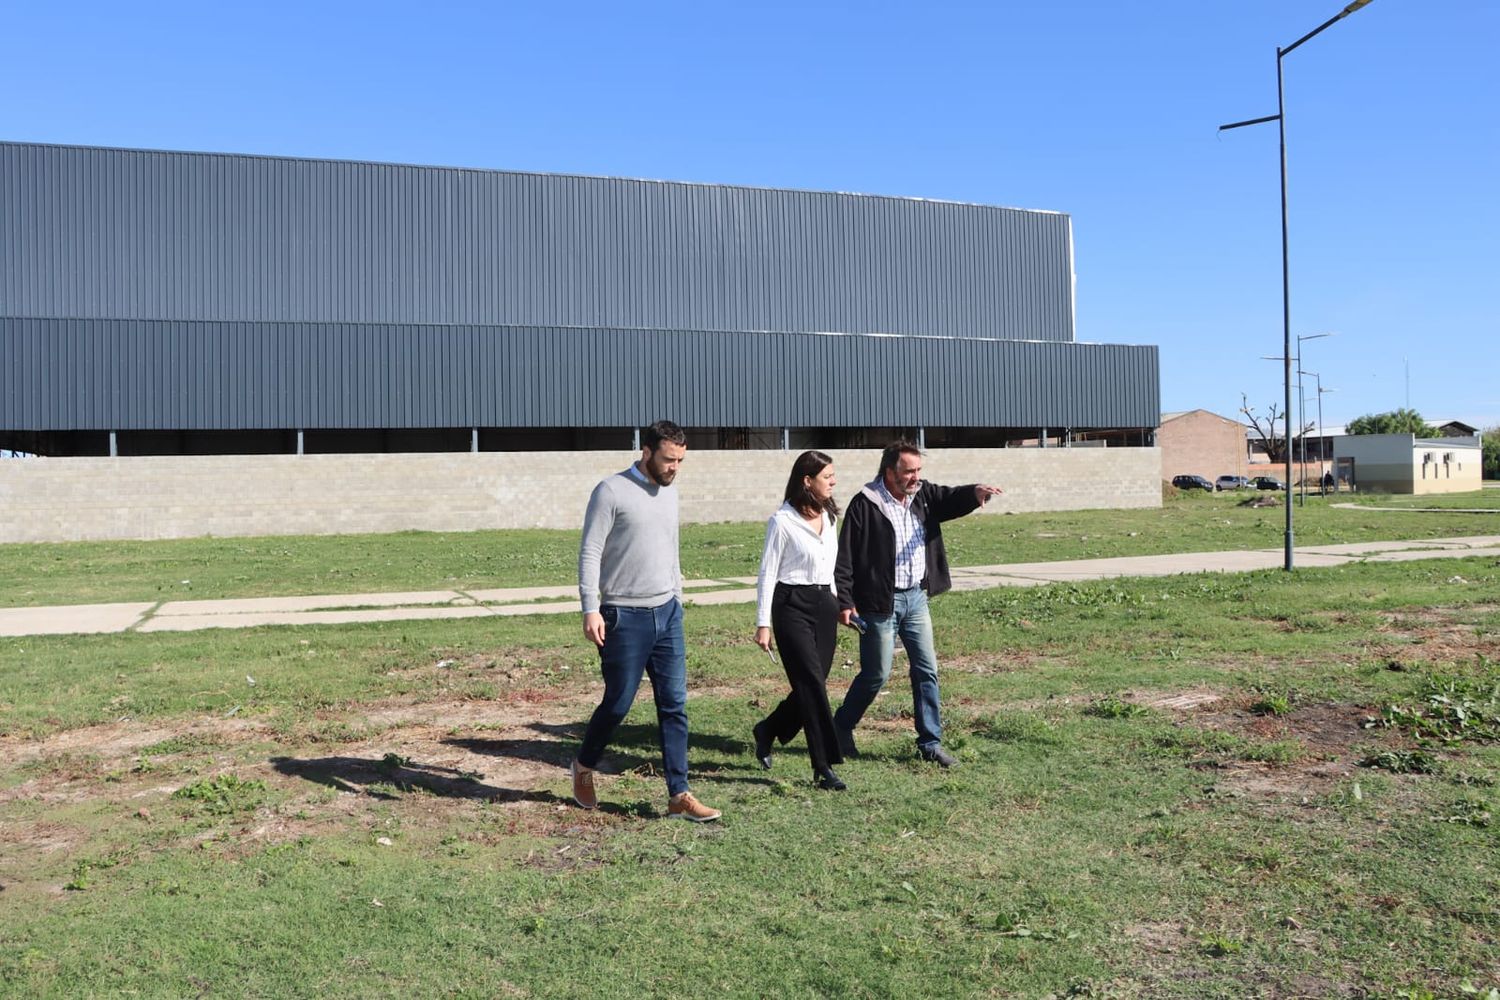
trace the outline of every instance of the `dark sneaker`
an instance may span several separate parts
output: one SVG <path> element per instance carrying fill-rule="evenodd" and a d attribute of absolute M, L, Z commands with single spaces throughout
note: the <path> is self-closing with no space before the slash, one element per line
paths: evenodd
<path fill-rule="evenodd" d="M 958 763 L 956 759 L 945 751 L 940 744 L 919 749 L 921 757 L 925 760 L 936 763 L 943 768 L 949 768 L 954 766 Z"/>
<path fill-rule="evenodd" d="M 674 818 L 680 818 L 699 823 L 718 820 L 721 816 L 721 811 L 704 806 L 689 792 L 683 792 L 671 797 L 668 806 L 668 816 Z"/>
<path fill-rule="evenodd" d="M 834 728 L 841 755 L 846 758 L 853 758 L 859 756 L 859 752 L 857 748 L 852 730 L 846 730 L 835 725 Z"/>
<path fill-rule="evenodd" d="M 597 808 L 598 802 L 593 781 L 594 770 L 583 766 L 575 760 L 570 766 L 570 771 L 572 780 L 573 798 L 576 804 L 585 809 L 592 810 Z"/>

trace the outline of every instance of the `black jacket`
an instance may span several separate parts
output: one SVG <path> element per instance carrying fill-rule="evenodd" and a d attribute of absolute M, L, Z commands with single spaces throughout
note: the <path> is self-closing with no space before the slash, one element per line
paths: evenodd
<path fill-rule="evenodd" d="M 888 616 L 894 607 L 895 529 L 875 501 L 862 490 L 849 502 L 841 527 L 835 573 L 835 583 L 841 609 L 854 608 L 863 613 Z M 944 487 L 924 481 L 912 503 L 913 514 L 921 520 L 925 530 L 926 575 L 921 585 L 931 597 L 951 590 L 951 578 L 942 536 L 941 523 L 966 515 L 980 506 L 974 485 Z"/>

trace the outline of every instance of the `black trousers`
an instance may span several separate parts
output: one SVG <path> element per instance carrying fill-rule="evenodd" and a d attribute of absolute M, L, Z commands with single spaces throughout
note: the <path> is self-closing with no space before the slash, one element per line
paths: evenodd
<path fill-rule="evenodd" d="M 771 612 L 773 636 L 792 691 L 767 717 L 764 724 L 771 735 L 785 745 L 801 731 L 806 733 L 812 768 L 821 769 L 842 761 L 827 695 L 826 683 L 835 650 L 839 611 L 837 602 L 827 586 L 778 584 L 773 594 Z"/>

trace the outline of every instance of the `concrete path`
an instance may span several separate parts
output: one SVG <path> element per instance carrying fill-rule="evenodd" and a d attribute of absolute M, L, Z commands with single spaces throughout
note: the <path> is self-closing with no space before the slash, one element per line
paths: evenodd
<path fill-rule="evenodd" d="M 55 634 L 180 631 L 272 625 L 336 624 L 380 621 L 570 613 L 578 612 L 575 586 L 363 594 L 82 605 L 0 609 L 0 637 Z M 954 589 L 961 591 L 1111 578 L 1234 572 L 1281 568 L 1284 552 L 1279 549 L 1175 554 L 953 568 Z M 1438 539 L 1387 541 L 1306 547 L 1295 550 L 1295 564 L 1300 567 L 1335 566 L 1357 561 L 1382 562 L 1481 556 L 1500 557 L 1500 535 Z M 754 602 L 754 577 L 686 580 L 686 603 L 702 606 Z"/>
<path fill-rule="evenodd" d="M 1456 508 L 1434 507 L 1397 507 L 1375 506 L 1368 504 L 1344 503 L 1331 503 L 1326 506 L 1333 508 L 1380 511 L 1387 512 L 1461 513 L 1486 514 L 1500 514 L 1500 508 Z"/>

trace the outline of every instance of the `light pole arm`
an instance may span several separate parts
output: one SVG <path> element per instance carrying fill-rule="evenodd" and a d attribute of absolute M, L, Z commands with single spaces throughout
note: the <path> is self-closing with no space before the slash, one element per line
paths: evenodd
<path fill-rule="evenodd" d="M 1280 115 L 1272 115 L 1249 120 L 1232 123 L 1219 126 L 1218 131 L 1222 131 L 1280 120 Z"/>
<path fill-rule="evenodd" d="M 1342 19 L 1357 11 L 1368 4 L 1372 0 L 1355 0 L 1346 6 L 1343 10 L 1326 21 L 1285 48 L 1277 50 L 1279 55 L 1284 56 Z"/>

